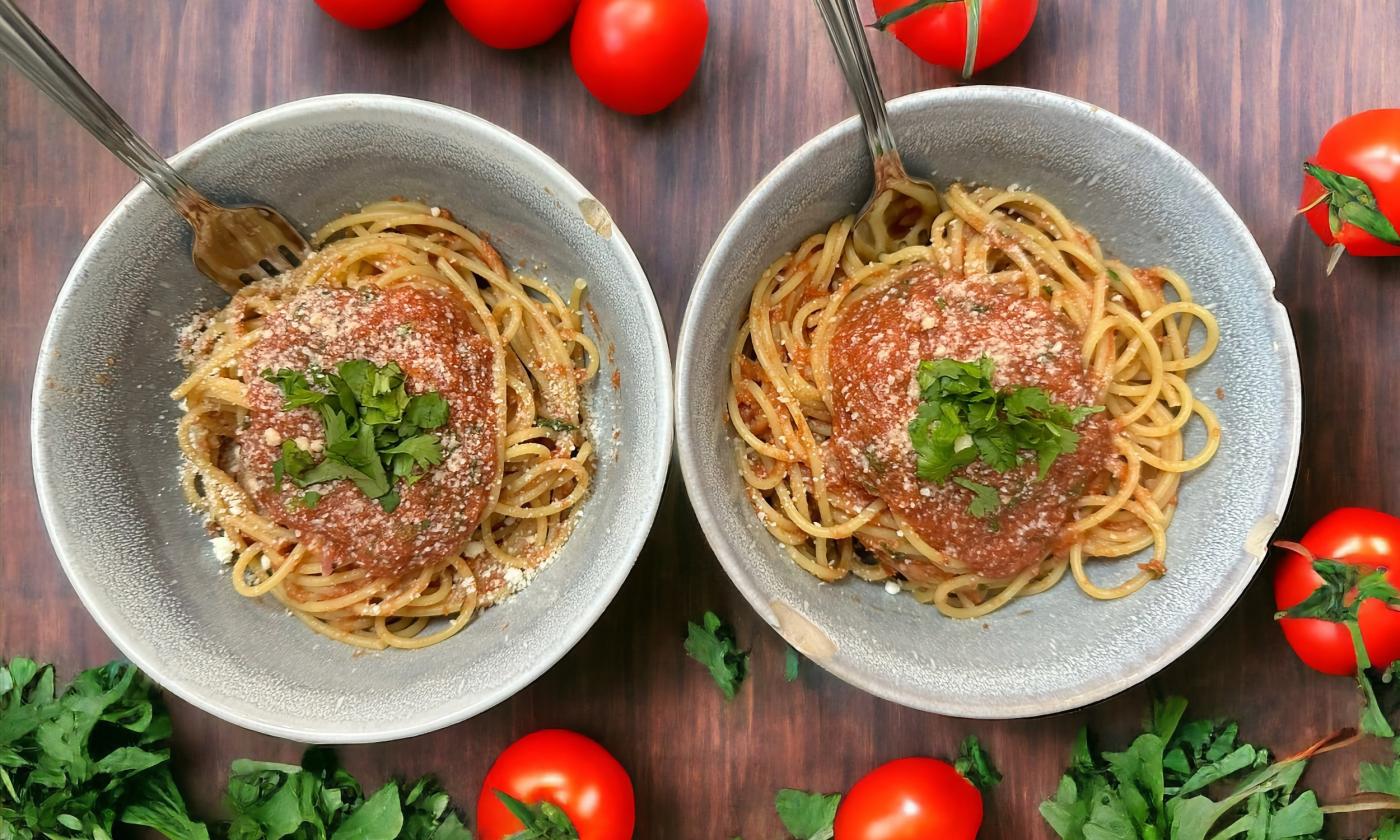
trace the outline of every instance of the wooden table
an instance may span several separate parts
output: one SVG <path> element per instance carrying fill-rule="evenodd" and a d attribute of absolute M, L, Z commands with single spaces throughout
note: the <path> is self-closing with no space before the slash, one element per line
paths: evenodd
<path fill-rule="evenodd" d="M 448 103 L 502 125 L 554 155 L 604 202 L 638 251 L 674 339 L 695 271 L 726 218 L 756 181 L 804 140 L 852 112 L 818 18 L 806 0 L 712 0 L 709 46 L 700 77 L 678 104 L 656 117 L 637 119 L 609 112 L 591 99 L 571 72 L 565 36 L 525 53 L 496 52 L 477 43 L 435 2 L 405 25 L 370 34 L 345 29 L 304 0 L 124 0 L 21 0 L 58 46 L 157 148 L 170 153 L 236 117 L 293 99 L 334 92 L 384 92 Z M 1145 686 L 1076 714 L 1006 723 L 964 721 L 915 712 L 868 696 L 811 667 L 792 685 L 781 679 L 783 644 L 750 611 L 708 551 L 674 469 L 651 539 L 626 587 L 590 634 L 550 672 L 509 702 L 449 730 L 403 742 L 342 750 L 351 769 L 375 783 L 386 773 L 437 773 L 468 807 L 493 756 L 517 736 L 547 725 L 577 728 L 603 741 L 631 771 L 639 796 L 639 837 L 684 840 L 779 836 L 771 795 L 782 786 L 841 791 L 878 762 L 909 754 L 950 755 L 967 732 L 981 735 L 1008 778 L 990 799 L 984 838 L 1049 837 L 1035 806 L 1055 788 L 1074 730 L 1089 721 L 1112 741 L 1133 732 L 1149 695 Z M 1302 359 L 1307 428 L 1293 503 L 1279 533 L 1296 537 L 1311 520 L 1341 504 L 1361 504 L 1400 512 L 1400 376 L 1398 261 L 1345 260 L 1332 278 L 1323 277 L 1324 250 L 1293 216 L 1301 161 L 1333 121 L 1360 109 L 1400 104 L 1385 69 L 1400 66 L 1400 16 L 1384 2 L 1167 2 L 1044 0 L 1034 31 L 1019 52 L 979 81 L 1040 87 L 1078 97 L 1121 114 L 1154 132 L 1201 167 L 1242 215 L 1277 275 L 1279 295 L 1291 312 Z M 65 676 L 117 653 L 78 603 L 49 548 L 37 510 L 29 465 L 29 392 L 41 330 L 64 275 L 84 241 L 135 178 L 16 73 L 0 69 L 0 656 L 27 655 L 56 662 Z M 1356 718 L 1351 683 L 1310 673 L 1290 655 L 1272 621 L 1268 579 L 1261 577 L 1214 634 L 1153 681 L 1157 689 L 1188 695 L 1196 713 L 1237 717 L 1249 739 L 1290 751 Z M 229 762 L 239 756 L 293 761 L 300 746 L 247 732 L 173 700 L 180 777 L 199 810 L 213 815 Z M 710 607 L 730 618 L 754 653 L 754 675 L 735 701 L 725 703 L 702 668 L 682 655 L 684 621 Z M 957 82 L 882 36 L 873 49 L 890 96 Z M 1326 801 L 1351 789 L 1351 757 L 1318 765 L 1309 778 Z M 1337 823 L 1354 837 L 1369 823 Z"/>

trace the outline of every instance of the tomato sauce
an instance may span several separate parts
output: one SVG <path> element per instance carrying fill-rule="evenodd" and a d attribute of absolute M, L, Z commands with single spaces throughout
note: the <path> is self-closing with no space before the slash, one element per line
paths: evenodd
<path fill-rule="evenodd" d="M 1075 427 L 1080 437 L 1076 452 L 1061 455 L 1041 481 L 1034 460 L 1001 474 L 978 459 L 954 474 L 997 489 L 1002 504 L 998 514 L 979 519 L 968 510 L 974 494 L 950 481 L 936 483 L 919 480 L 908 428 L 920 402 L 916 370 L 922 360 L 952 359 L 971 362 L 988 355 L 995 361 L 994 384 L 997 388 L 1032 386 L 1043 388 L 1054 400 L 1076 407 L 1100 402 L 1100 384 L 1085 370 L 1080 359 L 1082 335 L 1044 300 L 1025 296 L 1023 285 L 999 286 L 983 278 L 947 278 L 931 266 L 915 266 L 892 280 L 889 285 L 848 306 L 835 327 L 829 361 L 833 390 L 833 436 L 826 446 L 833 497 L 851 501 L 879 497 L 927 543 L 987 577 L 1009 577 L 1063 548 L 1065 526 L 1089 481 L 1104 471 L 1113 450 L 1114 424 L 1102 413 L 1092 415 Z M 917 563 L 891 556 L 881 545 L 870 548 L 909 577 L 918 577 Z"/>
<path fill-rule="evenodd" d="M 379 575 L 400 575 L 457 553 L 475 530 L 491 499 L 497 469 L 497 441 L 501 431 L 492 344 L 474 329 L 462 304 L 445 293 L 400 284 L 386 290 L 313 288 L 303 291 L 265 321 L 261 338 L 238 361 L 249 401 L 249 423 L 237 432 L 241 482 L 256 500 L 262 513 L 292 531 L 320 554 L 330 569 L 354 562 Z M 402 501 L 391 514 L 345 479 L 316 486 L 323 498 L 310 510 L 298 502 L 305 490 L 284 481 L 281 492 L 274 489 L 272 463 L 280 456 L 282 441 L 291 440 L 320 460 L 326 444 L 321 416 L 308 407 L 285 412 L 279 387 L 260 376 L 264 370 L 330 368 L 352 359 L 367 359 L 377 365 L 396 363 L 404 372 L 408 393 L 438 392 L 449 402 L 448 425 L 435 431 L 445 459 L 411 487 L 396 483 Z"/>

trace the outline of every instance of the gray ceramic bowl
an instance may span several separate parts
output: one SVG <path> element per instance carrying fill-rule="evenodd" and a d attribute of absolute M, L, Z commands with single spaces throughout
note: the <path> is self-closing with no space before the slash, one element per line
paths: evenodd
<path fill-rule="evenodd" d="M 176 167 L 219 200 L 262 199 L 311 229 L 370 200 L 402 195 L 450 208 L 469 226 L 487 233 L 508 259 L 528 261 L 560 288 L 583 276 L 601 327 L 600 346 L 616 345 L 590 394 L 597 472 L 575 531 L 554 562 L 511 602 L 488 610 L 451 640 L 422 651 L 363 654 L 312 633 L 273 603 L 246 599 L 235 594 L 199 520 L 186 509 L 177 481 L 176 411 L 166 393 L 184 377 L 174 358 L 176 331 L 194 311 L 221 303 L 221 292 L 191 266 L 189 229 L 171 209 L 145 186 L 131 191 L 99 227 L 72 268 L 51 316 L 36 374 L 32 425 L 34 470 L 41 506 L 55 550 L 86 607 L 119 648 L 168 690 L 231 722 L 274 735 L 314 742 L 370 742 L 410 736 L 460 721 L 505 699 L 550 667 L 589 629 L 619 589 L 643 544 L 662 491 L 671 447 L 670 367 L 665 333 L 647 279 L 621 233 L 582 186 L 547 155 L 492 124 L 455 109 L 393 96 L 346 95 L 302 100 L 244 118 L 197 142 L 174 159 Z M 621 391 L 608 384 L 614 366 L 621 371 Z"/>
<path fill-rule="evenodd" d="M 1101 238 L 1107 250 L 1133 264 L 1168 264 L 1184 275 L 1221 324 L 1222 343 L 1210 362 L 1192 375 L 1192 386 L 1219 414 L 1224 436 L 1219 453 L 1208 466 L 1185 480 L 1169 538 L 1168 575 L 1128 599 L 1095 603 L 1069 581 L 982 620 L 962 622 L 858 580 L 825 586 L 792 564 L 761 526 L 742 493 L 725 412 L 729 350 L 756 278 L 778 256 L 864 202 L 871 186 L 870 165 L 857 121 L 845 121 L 801 147 L 758 185 L 734 214 L 701 269 L 680 335 L 677 363 L 678 447 L 684 478 L 703 529 L 727 572 L 758 613 L 791 643 L 840 678 L 879 696 L 920 709 L 963 717 L 1010 718 L 1062 711 L 1102 699 L 1149 677 L 1191 647 L 1228 611 L 1255 572 L 1286 503 L 1294 473 L 1300 433 L 1300 372 L 1286 312 L 1273 296 L 1274 279 L 1246 227 L 1200 171 L 1147 131 L 1089 104 L 1047 93 L 1014 88 L 964 87 L 913 94 L 890 103 L 891 117 L 909 170 L 945 184 L 954 179 L 1035 189 Z M 1090 573 L 1101 581 L 1128 577 L 1134 560 L 1095 564 Z"/>

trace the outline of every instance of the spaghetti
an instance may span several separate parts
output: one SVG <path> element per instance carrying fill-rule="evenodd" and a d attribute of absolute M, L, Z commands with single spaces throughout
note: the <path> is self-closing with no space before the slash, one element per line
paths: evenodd
<path fill-rule="evenodd" d="M 374 203 L 325 225 L 312 239 L 320 249 L 293 271 L 244 286 L 223 309 L 200 316 L 182 335 L 182 352 L 191 372 L 171 396 L 184 403 L 177 434 L 185 462 L 181 483 L 192 506 L 206 514 L 221 552 L 231 563 L 233 588 L 246 597 L 272 596 L 314 631 L 360 648 L 423 648 L 456 634 L 478 610 L 503 600 L 528 582 L 568 536 L 574 511 L 587 492 L 592 474 L 593 445 L 582 432 L 582 388 L 597 372 L 599 354 L 580 323 L 583 280 L 576 281 L 567 301 L 541 281 L 509 269 L 488 241 L 453 220 L 447 211 L 402 201 Z M 430 445 L 421 469 L 407 470 L 388 496 L 371 500 L 351 480 L 328 480 L 297 488 L 282 479 L 287 453 L 309 464 L 330 458 L 331 427 L 310 408 L 285 403 L 272 374 L 325 384 L 326 374 L 349 361 L 400 385 L 400 399 L 423 394 L 445 402 L 446 414 L 418 432 L 416 443 Z"/>
<path fill-rule="evenodd" d="M 749 498 L 763 524 L 799 567 L 828 583 L 852 575 L 905 591 L 954 618 L 978 617 L 1055 585 L 1068 571 L 1085 592 L 1097 599 L 1123 598 L 1166 572 L 1167 536 L 1181 475 L 1205 465 L 1219 446 L 1220 430 L 1213 412 L 1192 394 L 1184 376 L 1209 358 L 1219 340 L 1216 322 L 1182 278 L 1165 267 L 1135 269 L 1105 256 L 1098 242 L 1044 198 L 1029 192 L 954 185 L 944 193 L 901 181 L 878 197 L 864 224 L 846 216 L 772 264 L 757 282 L 731 355 L 727 418 L 738 435 L 738 464 Z M 919 365 L 939 359 L 988 364 L 1001 388 L 1032 386 L 1054 400 L 1079 407 L 1078 444 L 1038 473 L 1034 463 L 1007 470 L 974 461 L 943 482 L 918 477 L 911 424 L 920 406 Z M 1127 557 L 1151 546 L 1153 556 L 1126 579 L 1105 585 L 1089 579 L 1089 559 Z M 1205 445 L 1188 456 L 1182 431 L 1195 416 L 1205 429 Z M 1194 328 L 1205 336 L 1199 349 L 1188 346 Z"/>

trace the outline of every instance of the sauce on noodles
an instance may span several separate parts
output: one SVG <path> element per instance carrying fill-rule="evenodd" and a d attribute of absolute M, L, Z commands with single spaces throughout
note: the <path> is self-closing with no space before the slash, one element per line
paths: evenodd
<path fill-rule="evenodd" d="M 266 319 L 261 339 L 243 353 L 239 367 L 248 392 L 249 421 L 237 436 L 242 467 L 240 478 L 259 504 L 321 556 L 328 571 L 355 562 L 379 574 L 396 575 L 439 562 L 459 550 L 477 526 L 491 496 L 490 481 L 496 470 L 496 437 L 499 433 L 493 347 L 472 326 L 462 306 L 444 293 L 412 286 L 396 286 L 384 290 L 316 288 L 303 291 Z M 316 486 L 323 495 L 312 509 L 297 502 L 303 491 L 285 481 L 280 492 L 273 487 L 272 464 L 287 439 L 319 458 L 325 442 L 322 418 L 310 407 L 284 411 L 281 390 L 259 374 L 267 370 L 320 368 L 327 371 L 344 361 L 363 358 L 381 366 L 394 361 L 404 372 L 408 393 L 438 392 L 449 402 L 448 426 L 441 435 L 443 461 L 410 487 L 400 487 L 402 501 L 390 514 L 346 480 Z"/>
<path fill-rule="evenodd" d="M 982 278 L 950 279 L 932 266 L 921 264 L 906 269 L 884 288 L 847 307 L 837 324 L 830 350 L 833 434 L 829 441 L 832 496 L 853 501 L 855 511 L 879 497 L 927 542 L 959 558 L 965 565 L 989 577 L 1006 577 L 1035 565 L 1063 543 L 1064 526 L 1090 479 L 1104 469 L 1112 449 L 1113 421 L 1096 413 L 1075 426 L 1080 439 L 1075 452 L 1061 455 L 1039 481 L 1033 460 L 1003 474 L 979 460 L 960 469 L 957 474 L 997 490 L 1002 504 L 999 513 L 979 518 L 968 511 L 972 492 L 950 481 L 934 482 L 919 480 L 908 428 L 919 403 L 919 389 L 914 373 L 921 360 L 952 359 L 971 362 L 988 355 L 995 362 L 994 385 L 1000 389 L 1021 386 L 1041 387 L 1056 401 L 1070 405 L 1097 404 L 1102 386 L 1087 373 L 1080 359 L 1082 333 L 1056 315 L 1043 299 L 1024 296 L 1021 286 L 1002 286 Z M 875 538 L 863 538 L 864 545 L 910 579 L 925 579 L 938 569 Z"/>

